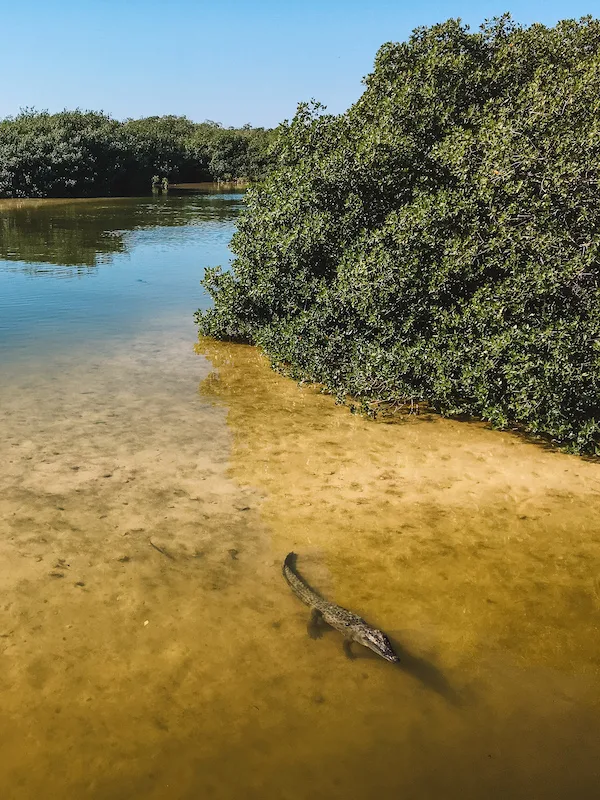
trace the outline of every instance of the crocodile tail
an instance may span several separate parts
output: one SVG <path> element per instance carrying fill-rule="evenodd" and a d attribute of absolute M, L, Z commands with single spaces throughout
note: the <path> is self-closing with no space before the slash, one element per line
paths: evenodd
<path fill-rule="evenodd" d="M 296 553 L 290 552 L 286 557 L 283 563 L 282 571 L 285 578 L 293 592 L 306 604 L 313 607 L 317 607 L 323 602 L 321 597 L 312 589 L 296 571 L 295 567 L 296 561 Z"/>
<path fill-rule="evenodd" d="M 283 563 L 283 567 L 295 571 L 297 555 L 293 552 L 289 552 Z"/>

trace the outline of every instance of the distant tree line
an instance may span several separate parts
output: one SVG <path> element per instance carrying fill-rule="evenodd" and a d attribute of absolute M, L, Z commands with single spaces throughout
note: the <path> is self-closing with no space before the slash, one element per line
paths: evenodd
<path fill-rule="evenodd" d="M 319 106 L 301 105 L 294 120 L 279 129 L 277 165 L 264 182 L 250 192 L 231 247 L 236 256 L 231 270 L 209 269 L 204 282 L 215 307 L 197 316 L 203 334 L 259 344 L 276 367 L 313 382 L 371 412 L 411 400 L 425 400 L 443 414 L 475 414 L 500 427 L 515 425 L 548 436 L 574 452 L 600 453 L 600 21 L 590 18 L 522 28 L 503 16 L 472 33 L 457 20 L 416 30 L 407 42 L 383 45 L 362 96 L 344 115 L 326 115 Z"/>
<path fill-rule="evenodd" d="M 269 150 L 275 131 L 248 125 L 238 129 L 226 128 L 215 122 L 195 123 L 185 117 L 167 116 L 118 121 L 103 113 L 75 110 L 52 114 L 25 109 L 19 115 L 0 120 L 0 197 L 43 197 L 113 195 L 149 190 L 154 175 L 168 178 L 170 182 L 225 181 L 240 179 L 254 181 L 264 177 L 271 162 Z"/>

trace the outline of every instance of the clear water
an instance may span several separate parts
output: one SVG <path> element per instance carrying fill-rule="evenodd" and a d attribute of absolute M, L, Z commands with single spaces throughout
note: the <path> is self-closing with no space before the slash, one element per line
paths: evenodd
<path fill-rule="evenodd" d="M 272 373 L 254 348 L 197 341 L 192 312 L 207 301 L 199 284 L 205 265 L 228 262 L 227 248 L 243 198 L 213 193 L 149 199 L 0 203 L 0 765 L 0 797 L 105 800 L 219 799 L 368 800 L 373 797 L 538 799 L 597 798 L 600 775 L 600 465 L 554 452 L 484 427 L 424 416 L 376 424 L 351 415 L 328 397 Z M 289 550 L 298 552 L 298 565 L 321 592 L 386 630 L 402 658 L 397 668 L 365 651 L 347 661 L 335 631 L 314 642 L 307 634 L 308 610 L 290 592 L 281 575 L 281 562 Z"/>
<path fill-rule="evenodd" d="M 51 354 L 85 342 L 125 339 L 141 329 L 155 328 L 168 320 L 191 322 L 193 311 L 207 301 L 199 284 L 205 265 L 228 264 L 228 245 L 234 229 L 235 216 L 243 201 L 243 194 L 220 193 L 148 198 L 123 198 L 79 201 L 0 201 L 0 359 L 25 358 L 30 353 Z"/>

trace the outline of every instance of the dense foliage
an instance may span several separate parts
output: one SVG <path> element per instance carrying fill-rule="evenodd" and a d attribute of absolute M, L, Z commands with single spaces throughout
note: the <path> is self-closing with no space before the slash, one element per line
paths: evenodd
<path fill-rule="evenodd" d="M 204 283 L 214 299 L 214 309 L 197 317 L 203 334 L 257 343 L 278 367 L 325 386 L 341 398 L 360 397 L 367 408 L 386 400 L 425 399 L 443 413 L 477 414 L 501 427 L 517 421 L 530 431 L 547 434 L 575 452 L 595 452 L 600 446 L 600 286 L 599 281 L 600 23 L 590 18 L 522 29 L 504 16 L 471 33 L 458 20 L 415 31 L 407 43 L 383 45 L 360 100 L 343 116 L 326 116 L 317 104 L 300 106 L 293 121 L 280 127 L 277 145 L 278 165 L 263 184 L 249 192 L 247 209 L 233 243 L 233 271 L 210 270 Z"/>
<path fill-rule="evenodd" d="M 14 118 L 8 118 L 0 122 L 0 197 L 76 196 L 122 194 L 149 189 L 154 175 L 176 181 L 226 180 L 239 179 L 256 180 L 264 176 L 270 164 L 269 146 L 274 132 L 260 128 L 227 129 L 214 122 L 196 124 L 184 117 L 166 116 L 119 122 L 102 113 L 67 111 L 57 114 L 24 111 Z"/>

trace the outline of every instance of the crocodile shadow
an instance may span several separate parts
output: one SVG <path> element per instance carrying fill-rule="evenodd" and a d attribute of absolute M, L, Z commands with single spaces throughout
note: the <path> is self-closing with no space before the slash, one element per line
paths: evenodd
<path fill-rule="evenodd" d="M 459 707 L 465 705 L 465 699 L 452 686 L 442 671 L 429 660 L 415 655 L 395 639 L 391 639 L 394 649 L 400 660 L 397 664 L 390 665 L 402 671 L 421 683 L 426 688 L 436 693 L 453 706 Z"/>
<path fill-rule="evenodd" d="M 390 641 L 396 654 L 399 658 L 399 662 L 391 664 L 387 667 L 402 671 L 421 683 L 424 687 L 438 694 L 450 704 L 456 707 L 465 706 L 466 698 L 457 692 L 452 686 L 442 671 L 429 660 L 415 655 L 395 638 L 389 635 Z M 321 638 L 324 632 L 335 630 L 322 620 L 311 618 L 307 626 L 308 635 L 313 639 Z M 352 659 L 380 659 L 377 655 L 365 648 L 360 647 L 353 650 Z"/>

